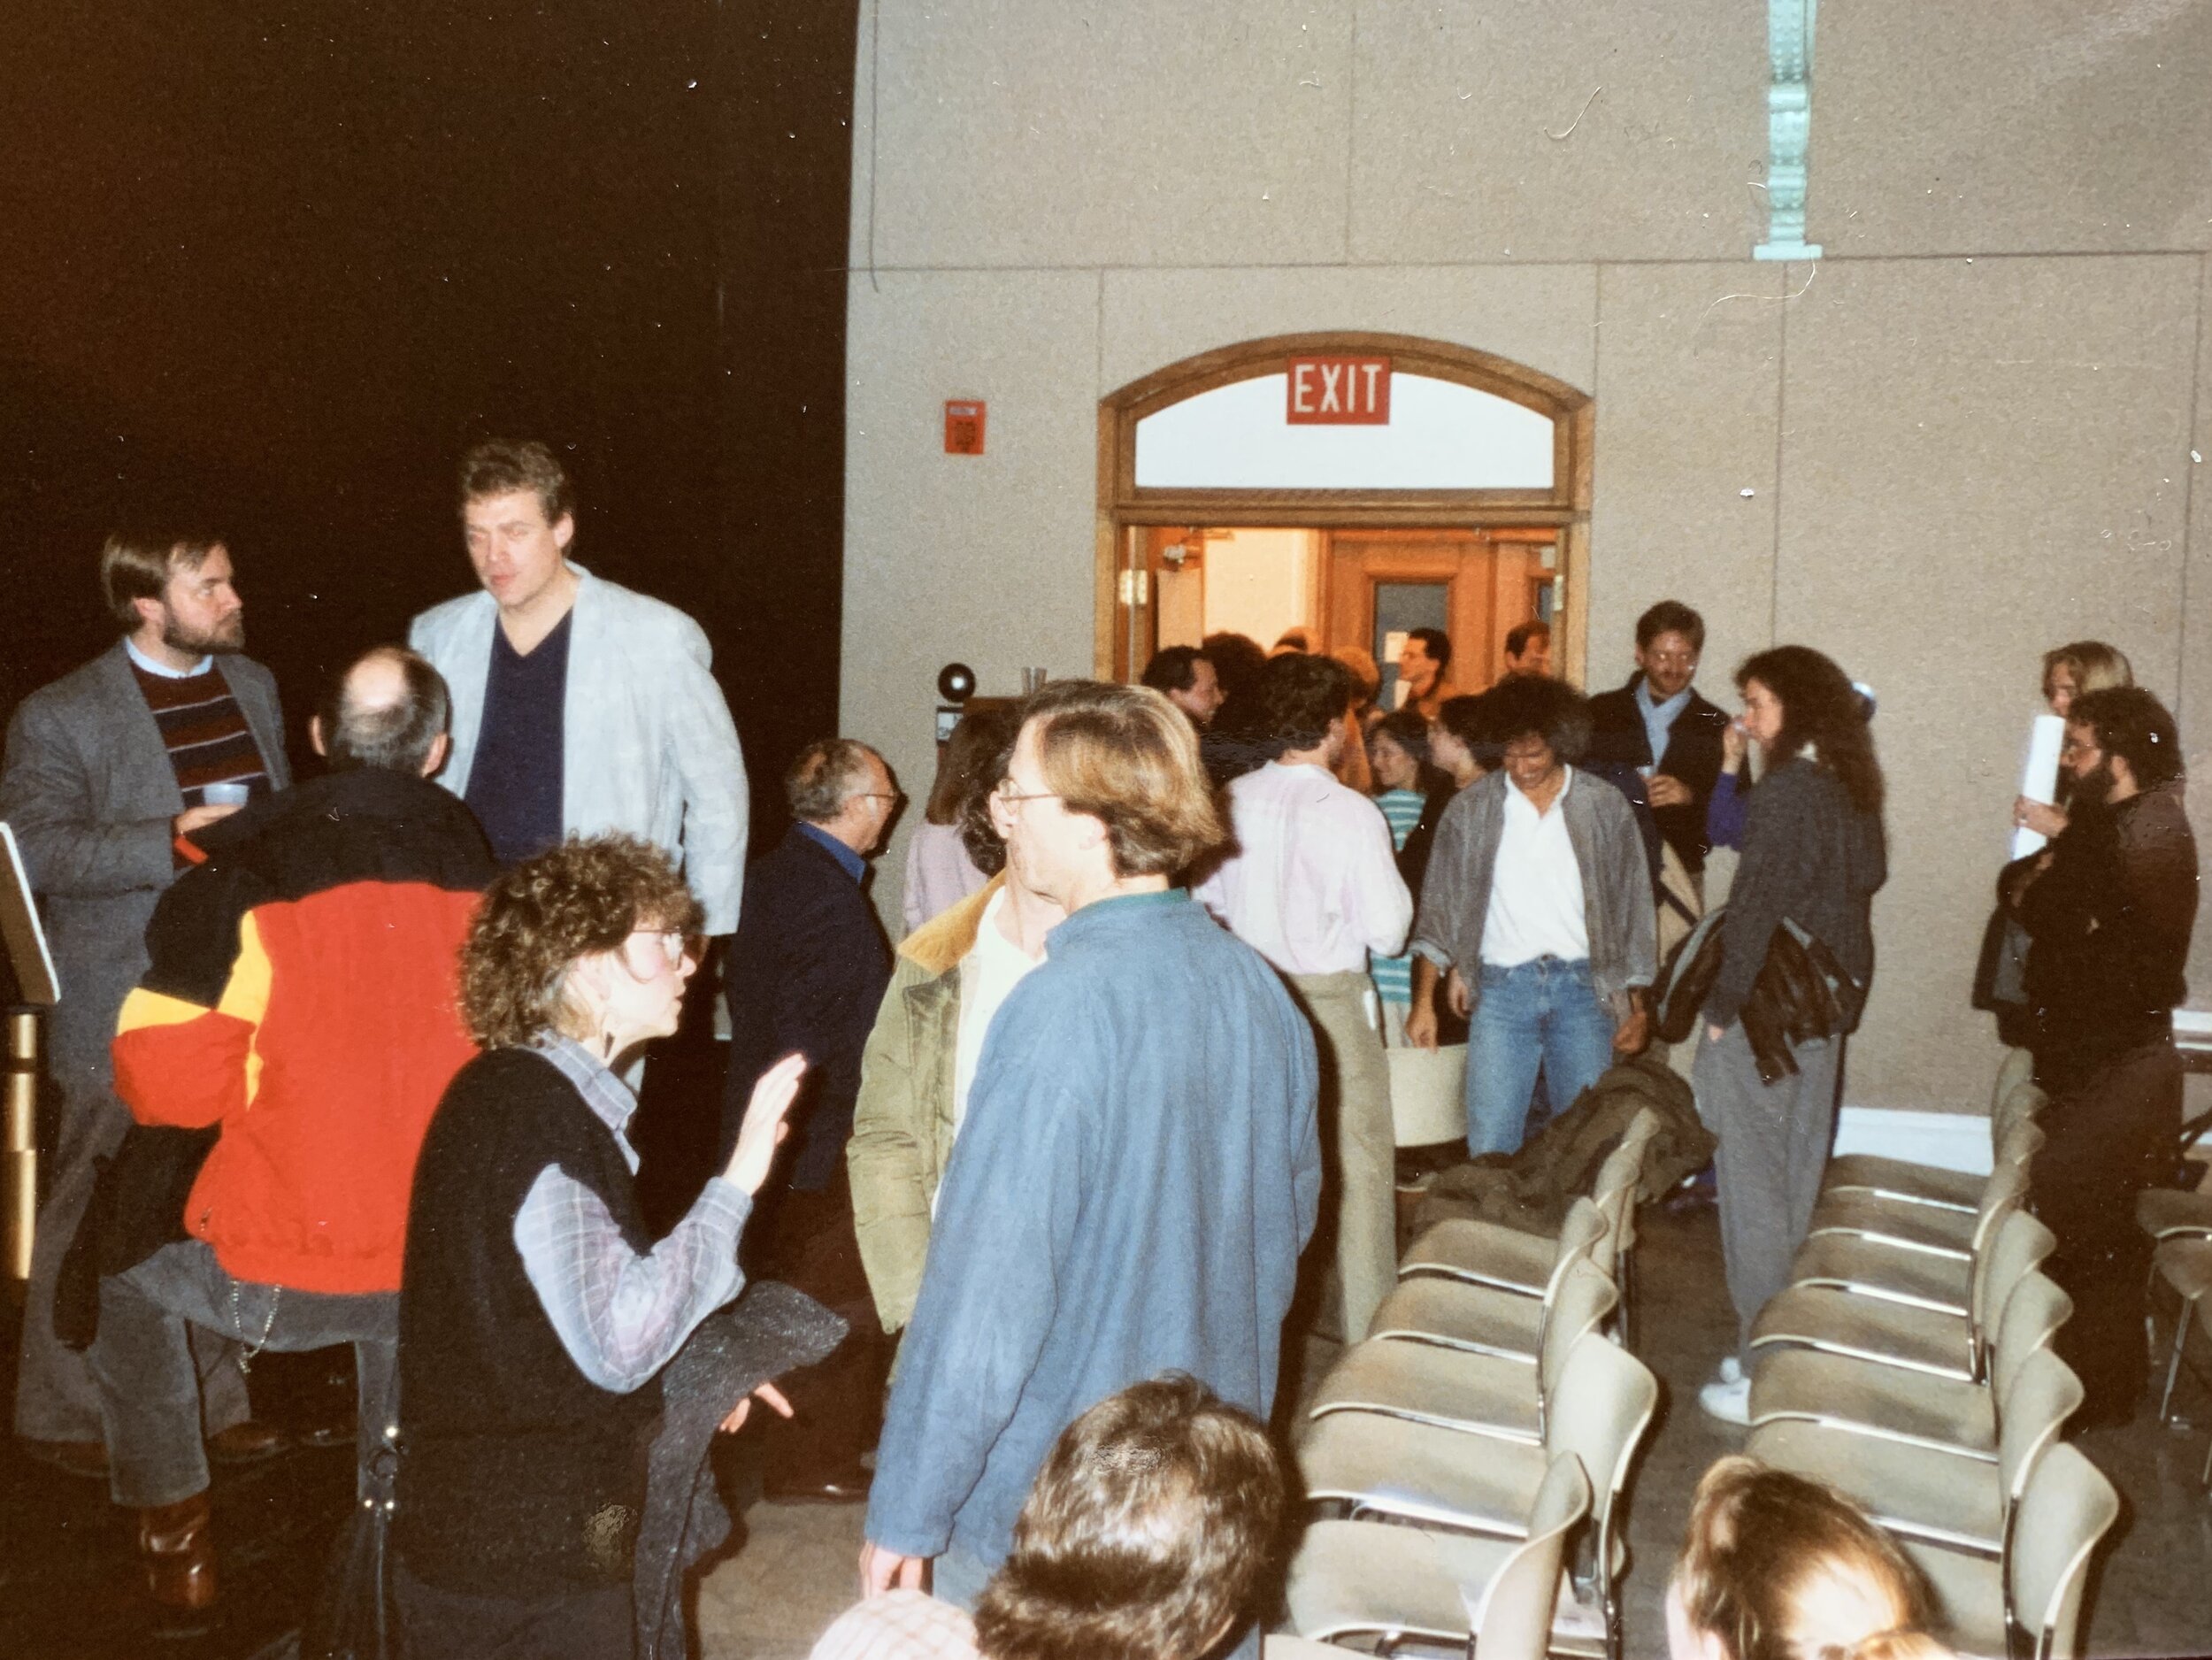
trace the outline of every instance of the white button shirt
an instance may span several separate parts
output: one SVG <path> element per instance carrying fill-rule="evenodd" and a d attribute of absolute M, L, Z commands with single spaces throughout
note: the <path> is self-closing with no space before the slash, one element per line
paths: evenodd
<path fill-rule="evenodd" d="M 1487 964 L 1510 968 L 1548 956 L 1568 961 L 1586 961 L 1589 956 L 1583 882 L 1563 811 L 1568 790 L 1575 786 L 1575 771 L 1567 766 L 1560 792 L 1548 811 L 1540 815 L 1531 800 L 1507 778 L 1502 834 L 1498 846 L 1481 941 L 1481 960 Z"/>
<path fill-rule="evenodd" d="M 1379 808 L 1317 765 L 1271 763 L 1232 782 L 1227 792 L 1239 851 L 1194 892 L 1208 911 L 1281 972 L 1301 975 L 1365 971 L 1370 952 L 1388 957 L 1402 951 L 1412 918 L 1413 901 L 1397 870 L 1389 828 Z"/>

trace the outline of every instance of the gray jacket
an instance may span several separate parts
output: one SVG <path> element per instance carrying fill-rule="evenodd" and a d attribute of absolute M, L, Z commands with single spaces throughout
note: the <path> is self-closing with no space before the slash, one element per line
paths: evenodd
<path fill-rule="evenodd" d="M 147 966 L 142 936 L 157 902 L 174 876 L 172 823 L 185 803 L 159 731 L 120 641 L 96 658 L 24 698 L 10 722 L 0 781 L 0 816 L 12 826 L 49 930 L 63 999 L 52 1019 L 56 1074 L 68 1082 L 82 1070 L 95 1088 L 105 1090 L 108 1049 L 120 1003 Z M 243 711 L 272 784 L 280 790 L 290 784 L 276 683 L 267 668 L 242 656 L 219 656 L 215 662 Z"/>
<path fill-rule="evenodd" d="M 565 706 L 564 831 L 580 836 L 620 830 L 639 835 L 680 859 L 712 935 L 731 934 L 737 926 L 744 873 L 749 798 L 739 739 L 722 691 L 710 672 L 711 650 L 695 620 L 672 606 L 596 577 L 571 560 L 580 581 L 574 603 Z M 440 669 L 452 694 L 451 753 L 438 781 L 457 795 L 465 795 L 480 733 L 497 606 L 480 588 L 424 611 L 411 625 L 410 644 Z"/>
<path fill-rule="evenodd" d="M 1617 1017 L 1625 1012 L 1625 992 L 1652 984 L 1657 967 L 1656 918 L 1646 855 L 1630 804 L 1620 792 L 1594 774 L 1577 772 L 1559 806 L 1581 876 L 1593 986 Z M 1460 964 L 1471 1000 L 1479 1000 L 1482 941 L 1497 853 L 1503 834 L 1508 779 L 1501 770 L 1462 789 L 1441 815 L 1424 882 L 1410 949 L 1443 969 Z"/>

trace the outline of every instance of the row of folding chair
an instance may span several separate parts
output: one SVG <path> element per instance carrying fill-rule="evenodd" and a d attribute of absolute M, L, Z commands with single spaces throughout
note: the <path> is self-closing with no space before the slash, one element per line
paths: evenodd
<path fill-rule="evenodd" d="M 2056 1660 L 2075 1651 L 2088 1556 L 2118 1513 L 2111 1485 L 2058 1436 L 2083 1398 L 2081 1382 L 2051 1348 L 2073 1305 L 2040 1269 L 2056 1241 L 2024 1207 L 2041 1095 L 2014 1080 L 1996 1135 L 1994 1169 L 1976 1188 L 1949 1178 L 1924 1183 L 1903 1168 L 1847 1164 L 1824 1199 L 1788 1289 L 1771 1300 L 1755 1324 L 1748 1452 L 1764 1462 L 1828 1482 L 1859 1502 L 1928 1569 L 1954 1641 L 1966 1654 L 2004 1656 L 2024 1649 Z"/>
<path fill-rule="evenodd" d="M 1978 1209 L 1987 1177 L 1863 1153 L 1832 1159 L 1823 1182 L 1824 1196 L 1864 1192 L 1888 1200 L 1970 1211 Z M 2022 1126 L 2033 1124 L 2047 1098 L 2032 1080 L 2032 1062 L 2024 1051 L 2012 1051 L 2000 1069 L 1991 1103 L 1991 1132 L 1993 1168 L 2001 1168 L 2008 1158 L 2030 1155 L 2039 1141 L 2021 1149 L 2017 1138 Z"/>
<path fill-rule="evenodd" d="M 1451 1222 L 1426 1231 L 1402 1259 L 1401 1284 L 1379 1310 L 1366 1341 L 1348 1350 L 1317 1387 L 1296 1453 L 1310 1501 L 1346 1512 L 1310 1526 L 1289 1577 L 1290 1623 L 1302 1638 L 1341 1645 L 1467 1652 L 1471 1633 L 1486 1660 L 1538 1660 L 1548 1652 L 1618 1656 L 1617 1581 L 1626 1558 L 1616 1526 L 1617 1502 L 1657 1404 L 1657 1384 L 1648 1369 L 1607 1334 L 1619 1321 L 1621 1281 L 1633 1246 L 1636 1190 L 1658 1120 L 1640 1113 L 1551 1240 L 1480 1222 Z M 1583 1536 L 1565 1595 L 1560 1589 L 1570 1536 Z"/>

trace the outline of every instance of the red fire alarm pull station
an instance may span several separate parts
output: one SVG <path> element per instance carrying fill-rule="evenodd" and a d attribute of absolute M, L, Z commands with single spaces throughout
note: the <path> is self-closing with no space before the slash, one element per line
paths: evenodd
<path fill-rule="evenodd" d="M 1294 425 L 1388 425 L 1393 360 L 1386 357 L 1297 357 L 1287 359 L 1286 421 Z"/>
<path fill-rule="evenodd" d="M 985 452 L 987 408 L 984 401 L 947 400 L 944 405 L 944 448 L 947 454 L 979 456 Z"/>

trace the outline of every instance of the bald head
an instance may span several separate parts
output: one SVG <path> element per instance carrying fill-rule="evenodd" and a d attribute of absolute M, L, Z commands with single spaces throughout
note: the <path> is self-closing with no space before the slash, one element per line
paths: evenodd
<path fill-rule="evenodd" d="M 427 660 L 403 647 L 380 645 L 356 659 L 331 685 L 311 726 L 311 738 L 334 772 L 371 767 L 426 777 L 434 774 L 446 757 L 449 699 L 445 681 Z"/>

